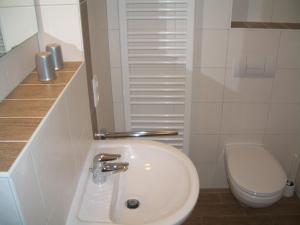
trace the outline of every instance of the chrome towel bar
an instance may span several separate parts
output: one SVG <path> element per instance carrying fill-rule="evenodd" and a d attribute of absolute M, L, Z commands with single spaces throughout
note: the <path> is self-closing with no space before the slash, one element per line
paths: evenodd
<path fill-rule="evenodd" d="M 123 138 L 136 137 L 144 137 L 163 136 L 171 136 L 178 135 L 178 132 L 174 130 L 159 130 L 155 131 L 141 131 L 123 132 L 101 132 L 94 135 L 94 136 L 96 140 L 103 139 Z"/>

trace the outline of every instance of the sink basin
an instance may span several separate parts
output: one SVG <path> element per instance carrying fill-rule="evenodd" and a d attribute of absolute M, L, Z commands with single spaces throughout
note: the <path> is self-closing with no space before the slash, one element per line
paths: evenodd
<path fill-rule="evenodd" d="M 131 140 L 108 141 L 95 141 L 92 146 L 91 151 L 87 160 L 73 204 L 68 220 L 70 225 L 83 225 L 88 224 L 98 225 L 102 224 L 159 225 L 170 225 L 181 224 L 189 214 L 193 208 L 197 200 L 199 192 L 199 182 L 196 170 L 190 159 L 181 152 L 173 147 L 160 143 L 151 141 Z M 129 167 L 126 172 L 113 175 L 108 177 L 106 182 L 101 185 L 94 184 L 92 180 L 92 175 L 87 171 L 94 155 L 99 153 L 115 153 L 123 155 L 118 161 L 129 162 Z M 134 199 L 139 201 L 139 207 L 135 209 L 128 209 L 126 203 L 127 199 Z"/>

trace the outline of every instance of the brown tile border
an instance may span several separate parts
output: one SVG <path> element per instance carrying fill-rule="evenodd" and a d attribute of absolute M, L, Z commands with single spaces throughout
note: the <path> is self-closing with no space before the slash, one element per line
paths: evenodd
<path fill-rule="evenodd" d="M 35 72 L 31 73 L 28 77 L 26 77 L 22 83 L 23 84 L 46 84 L 44 85 L 51 84 L 65 84 L 69 82 L 69 81 L 72 77 L 74 73 L 75 72 L 71 72 L 59 71 L 60 72 L 56 72 L 57 78 L 54 80 L 43 82 L 39 81 L 38 78 L 38 74 Z"/>
<path fill-rule="evenodd" d="M 59 95 L 63 90 L 66 85 L 71 79 L 82 63 L 83 62 L 64 62 L 64 69 L 57 71 L 57 79 L 49 82 L 40 82 L 37 77 L 37 74 L 35 70 L 25 78 L 23 82 L 10 93 L 0 104 L 0 172 L 7 172 L 42 120 L 46 115 Z"/>
<path fill-rule="evenodd" d="M 0 118 L 0 141 L 28 141 L 31 136 L 41 121 L 41 118 Z"/>
<path fill-rule="evenodd" d="M 41 85 L 35 84 L 37 85 L 19 85 L 12 93 L 8 95 L 7 99 L 15 99 L 24 100 L 43 99 L 56 99 L 59 95 L 63 89 L 65 85 L 48 85 L 50 84 L 45 85 Z"/>
<path fill-rule="evenodd" d="M 74 72 L 79 68 L 82 63 L 83 62 L 64 62 L 64 68 L 58 71 L 67 72 Z M 36 72 L 36 70 L 32 71 L 35 72 Z"/>
<path fill-rule="evenodd" d="M 231 28 L 247 28 L 266 29 L 300 29 L 300 23 L 284 23 L 266 22 L 255 22 L 237 21 L 232 21 L 231 24 Z"/>
<path fill-rule="evenodd" d="M 40 117 L 44 117 L 49 110 L 52 105 L 53 105 L 54 101 L 55 100 L 26 100 L 28 101 L 20 100 L 3 100 L 0 105 L 0 117 L 20 117 L 25 118 Z"/>
<path fill-rule="evenodd" d="M 11 164 L 15 161 L 16 157 L 16 155 L 20 155 L 19 154 L 23 148 L 25 146 L 26 142 L 17 142 L 9 143 L 11 142 L 6 143 L 4 142 L 0 142 L 0 171 L 6 171 L 10 168 Z"/>

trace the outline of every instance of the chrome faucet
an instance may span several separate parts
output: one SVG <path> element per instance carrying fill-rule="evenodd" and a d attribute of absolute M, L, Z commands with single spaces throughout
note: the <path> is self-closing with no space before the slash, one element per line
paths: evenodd
<path fill-rule="evenodd" d="M 118 159 L 122 156 L 119 154 L 114 154 L 100 153 L 94 157 L 93 164 L 90 170 L 92 172 L 93 176 L 93 182 L 96 184 L 103 184 L 106 180 L 107 176 L 121 172 L 124 172 L 128 169 L 129 163 L 123 162 L 117 163 L 119 162 L 113 162 L 111 163 L 107 161 L 113 161 Z"/>

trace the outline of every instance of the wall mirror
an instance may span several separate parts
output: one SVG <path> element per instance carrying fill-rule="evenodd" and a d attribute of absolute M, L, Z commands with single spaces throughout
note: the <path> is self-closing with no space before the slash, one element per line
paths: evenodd
<path fill-rule="evenodd" d="M 38 32 L 34 0 L 0 0 L 0 57 L 4 55 L 11 50 Z"/>

